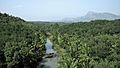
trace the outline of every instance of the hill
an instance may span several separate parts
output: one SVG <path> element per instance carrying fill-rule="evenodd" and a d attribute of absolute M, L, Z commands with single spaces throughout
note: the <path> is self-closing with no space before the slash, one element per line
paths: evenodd
<path fill-rule="evenodd" d="M 99 13 L 90 11 L 84 16 L 83 16 L 75 18 L 66 18 L 61 21 L 66 22 L 76 22 L 85 21 L 98 20 L 111 20 L 120 19 L 120 16 L 110 13 L 104 12 L 106 13 Z"/>

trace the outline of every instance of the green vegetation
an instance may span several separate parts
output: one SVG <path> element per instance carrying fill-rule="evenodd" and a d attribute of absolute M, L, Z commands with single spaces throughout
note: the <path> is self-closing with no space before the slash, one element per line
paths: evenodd
<path fill-rule="evenodd" d="M 21 19 L 17 17 L 10 16 L 6 14 L 0 14 L 0 63 L 1 67 L 0 68 L 2 68 L 6 67 L 7 64 L 7 68 L 23 68 L 25 66 L 30 66 L 32 68 L 37 65 L 32 64 L 34 63 L 37 63 L 38 59 L 40 61 L 44 55 L 45 54 L 45 50 L 44 46 L 45 42 L 44 39 L 45 41 L 45 36 L 43 32 L 38 30 L 36 25 L 31 24 L 33 23 L 28 23 Z"/>
<path fill-rule="evenodd" d="M 105 20 L 95 20 L 97 21 L 86 22 L 72 23 L 74 24 L 63 25 L 59 30 L 59 35 L 57 37 L 57 41 L 56 39 L 55 43 L 57 47 L 58 45 L 66 51 L 63 53 L 60 52 L 60 57 L 59 61 L 60 65 L 60 68 L 119 68 L 120 66 L 120 20 L 109 21 Z"/>
<path fill-rule="evenodd" d="M 63 22 L 62 24 L 56 23 L 51 23 L 53 24 L 47 23 L 38 23 L 27 22 L 17 17 L 11 16 L 7 15 L 9 14 L 4 14 L 0 13 L 0 66 L 3 68 L 21 68 L 26 67 L 35 68 L 37 63 L 38 62 L 42 60 L 42 58 L 45 54 L 45 48 L 44 46 L 46 37 L 45 33 L 46 31 L 51 32 L 51 33 L 53 36 L 51 39 L 54 45 L 54 49 L 58 52 L 59 56 L 59 60 L 58 61 L 60 68 L 119 68 L 120 66 L 120 20 L 114 20 L 110 21 L 106 20 L 97 20 L 89 22 L 81 22 L 65 24 Z"/>

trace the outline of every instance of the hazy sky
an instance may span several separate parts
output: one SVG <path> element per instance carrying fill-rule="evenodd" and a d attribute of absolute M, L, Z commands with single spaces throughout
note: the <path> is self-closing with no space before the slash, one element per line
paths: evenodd
<path fill-rule="evenodd" d="M 85 15 L 88 11 L 101 12 L 108 12 L 113 13 L 119 15 L 120 15 L 120 0 L 0 0 L 0 12 L 10 13 L 8 14 L 12 15 L 17 16 L 22 18 L 26 20 L 53 20 L 60 19 L 68 17 L 79 17 Z"/>

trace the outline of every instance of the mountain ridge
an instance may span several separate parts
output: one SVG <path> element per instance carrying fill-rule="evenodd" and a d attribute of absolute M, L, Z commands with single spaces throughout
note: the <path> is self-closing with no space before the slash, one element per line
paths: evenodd
<path fill-rule="evenodd" d="M 101 13 L 90 11 L 84 16 L 73 18 L 65 18 L 60 21 L 65 22 L 82 22 L 94 20 L 111 20 L 120 19 L 120 16 L 118 15 L 116 15 L 111 13 L 105 12 Z"/>

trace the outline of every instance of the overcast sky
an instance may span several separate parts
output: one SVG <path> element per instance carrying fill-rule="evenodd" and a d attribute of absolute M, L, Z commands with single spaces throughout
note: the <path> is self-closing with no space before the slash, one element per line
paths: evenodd
<path fill-rule="evenodd" d="M 77 17 L 84 16 L 88 11 L 101 12 L 109 12 L 115 14 L 120 15 L 120 0 L 0 0 L 0 12 L 7 13 L 11 15 L 17 16 L 22 18 L 26 20 L 30 20 L 35 21 L 35 20 L 40 21 L 40 20 L 42 21 L 46 20 L 44 21 L 54 20 L 70 17 Z"/>

